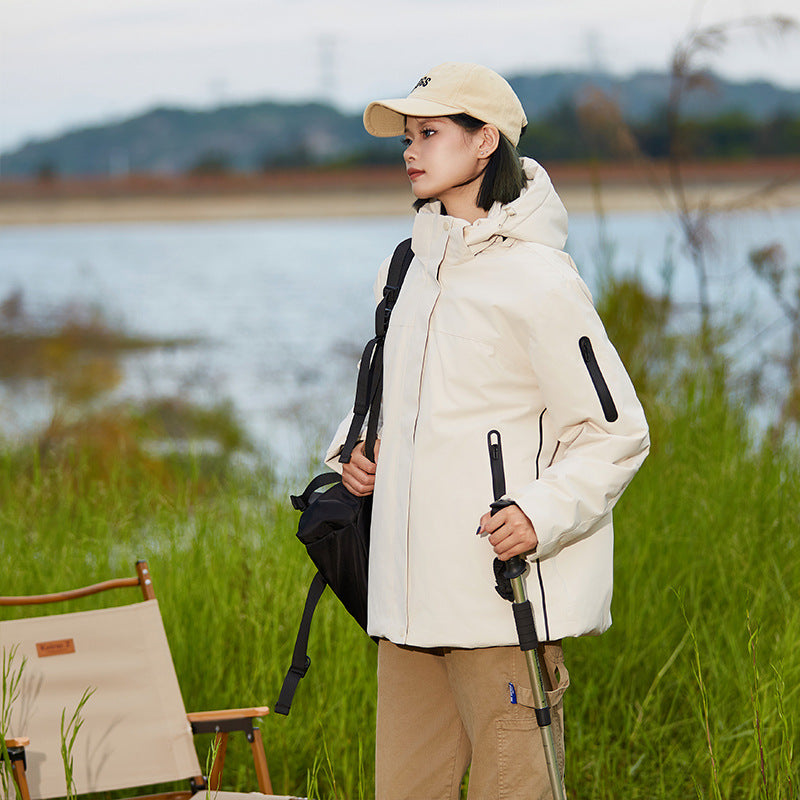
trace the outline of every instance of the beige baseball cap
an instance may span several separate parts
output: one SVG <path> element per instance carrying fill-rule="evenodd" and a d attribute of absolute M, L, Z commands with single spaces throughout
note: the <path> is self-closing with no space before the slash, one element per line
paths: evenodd
<path fill-rule="evenodd" d="M 421 78 L 408 97 L 375 101 L 367 106 L 363 118 L 366 131 L 377 137 L 401 136 L 405 129 L 405 117 L 435 117 L 466 113 L 485 123 L 493 124 L 516 146 L 527 120 L 520 101 L 507 81 L 494 71 L 479 64 L 447 62 L 436 67 Z"/>

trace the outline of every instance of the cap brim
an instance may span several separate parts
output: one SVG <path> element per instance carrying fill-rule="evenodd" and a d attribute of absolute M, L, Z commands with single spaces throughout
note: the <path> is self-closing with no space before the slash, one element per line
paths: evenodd
<path fill-rule="evenodd" d="M 464 112 L 463 108 L 451 106 L 420 98 L 404 98 L 383 100 L 370 103 L 364 112 L 363 121 L 367 132 L 376 137 L 382 137 L 401 136 L 405 131 L 405 117 L 430 117 L 447 116 Z"/>

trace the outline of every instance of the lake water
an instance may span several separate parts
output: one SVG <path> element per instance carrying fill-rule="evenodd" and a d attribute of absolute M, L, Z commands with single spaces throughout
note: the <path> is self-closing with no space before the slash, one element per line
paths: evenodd
<path fill-rule="evenodd" d="M 97 304 L 110 320 L 130 331 L 164 337 L 200 337 L 197 346 L 166 349 L 125 357 L 125 378 L 116 396 L 131 397 L 180 393 L 205 403 L 228 397 L 259 446 L 271 450 L 283 471 L 307 464 L 309 448 L 318 452 L 351 404 L 356 361 L 373 323 L 372 283 L 379 263 L 410 230 L 411 218 L 390 218 L 86 225 L 63 227 L 13 227 L 0 229 L 0 300 L 21 289 L 27 310 L 38 313 L 72 300 Z M 767 329 L 757 340 L 759 348 L 779 346 L 787 331 L 777 310 L 748 272 L 747 255 L 751 249 L 780 240 L 792 265 L 800 263 L 800 208 L 773 212 L 739 213 L 718 221 L 713 228 L 716 242 L 711 267 L 715 300 L 729 308 L 749 311 L 753 325 L 746 338 Z M 613 244 L 615 270 L 636 271 L 656 289 L 666 260 L 672 262 L 674 295 L 689 302 L 697 300 L 694 274 L 682 251 L 675 221 L 660 213 L 609 214 L 605 221 L 607 237 Z M 22 434 L 44 421 L 50 412 L 47 398 L 30 385 L 24 396 L 4 392 L 0 423 L 9 434 Z M 592 215 L 572 215 L 568 247 L 591 289 L 596 285 L 599 225 Z"/>

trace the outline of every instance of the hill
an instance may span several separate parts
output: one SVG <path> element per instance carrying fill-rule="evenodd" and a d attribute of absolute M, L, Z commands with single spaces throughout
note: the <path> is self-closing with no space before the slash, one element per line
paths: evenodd
<path fill-rule="evenodd" d="M 394 160 L 401 150 L 397 141 L 373 139 L 363 130 L 360 114 L 347 113 L 322 103 L 282 103 L 265 101 L 248 104 L 229 105 L 206 111 L 162 107 L 119 121 L 72 130 L 48 139 L 31 141 L 0 158 L 0 174 L 4 177 L 122 175 L 130 173 L 161 173 L 255 171 L 281 166 L 354 163 L 367 164 Z M 602 73 L 575 72 L 517 76 L 510 79 L 534 125 L 569 112 L 592 87 L 601 89 L 618 103 L 624 116 L 633 123 L 656 119 L 668 96 L 669 75 L 657 73 L 640 73 L 624 78 Z M 696 91 L 686 98 L 686 114 L 698 120 L 734 112 L 758 125 L 779 117 L 800 118 L 800 90 L 788 90 L 763 82 L 734 83 L 712 76 L 713 90 Z M 576 153 L 555 150 L 552 157 L 575 157 Z M 552 138 L 564 141 L 569 138 L 560 127 Z M 545 145 L 538 141 L 537 153 Z"/>
<path fill-rule="evenodd" d="M 670 75 L 657 72 L 639 72 L 627 77 L 614 76 L 607 73 L 561 72 L 515 77 L 509 80 L 531 120 L 540 119 L 552 113 L 565 103 L 576 103 L 589 89 L 599 89 L 617 102 L 624 117 L 631 122 L 641 122 L 658 114 L 666 104 L 670 88 Z M 733 112 L 740 112 L 758 121 L 763 122 L 782 113 L 794 116 L 800 114 L 800 90 L 786 89 L 764 81 L 731 82 L 708 72 L 709 88 L 695 91 L 686 95 L 683 109 L 688 116 L 695 119 L 706 119 Z"/>

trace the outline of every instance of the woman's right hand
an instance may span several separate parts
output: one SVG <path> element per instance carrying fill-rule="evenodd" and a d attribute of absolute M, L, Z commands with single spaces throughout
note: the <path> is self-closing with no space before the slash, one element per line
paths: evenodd
<path fill-rule="evenodd" d="M 376 464 L 369 460 L 364 452 L 365 445 L 362 440 L 353 449 L 350 461 L 342 465 L 342 483 L 353 495 L 361 497 L 372 494 L 374 490 Z M 380 447 L 380 440 L 376 440 L 374 450 L 375 459 L 377 460 Z"/>

